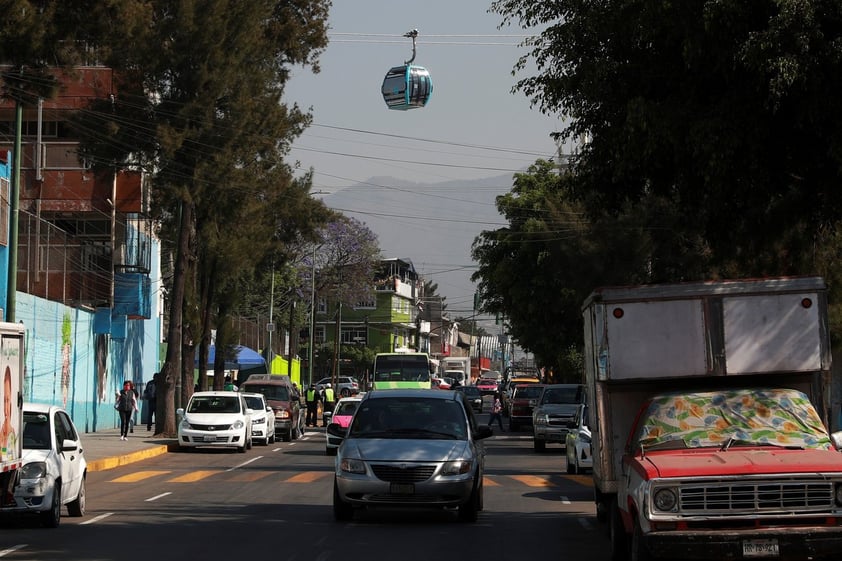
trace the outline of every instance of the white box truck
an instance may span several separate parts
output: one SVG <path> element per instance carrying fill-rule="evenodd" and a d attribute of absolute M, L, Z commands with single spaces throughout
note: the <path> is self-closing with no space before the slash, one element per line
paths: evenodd
<path fill-rule="evenodd" d="M 468 385 L 471 381 L 471 357 L 443 357 L 439 363 L 439 377 L 450 377 L 456 379 L 462 385 Z M 462 374 L 457 374 L 458 371 Z"/>
<path fill-rule="evenodd" d="M 805 559 L 839 558 L 842 547 L 842 433 L 829 434 L 831 363 L 825 282 L 817 276 L 599 288 L 583 302 L 586 391 L 592 417 L 593 478 L 598 520 L 608 524 L 613 559 Z"/>
<path fill-rule="evenodd" d="M 13 493 L 18 482 L 22 455 L 23 403 L 24 359 L 25 327 L 18 323 L 0 322 L 0 401 L 3 405 L 3 416 L 0 420 L 0 510 L 3 506 L 15 504 Z"/>

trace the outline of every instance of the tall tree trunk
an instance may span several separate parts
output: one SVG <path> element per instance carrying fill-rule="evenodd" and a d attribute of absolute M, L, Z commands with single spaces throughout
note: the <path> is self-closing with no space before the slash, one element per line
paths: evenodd
<path fill-rule="evenodd" d="M 176 381 L 181 375 L 182 329 L 186 263 L 189 255 L 189 243 L 193 218 L 193 202 L 181 201 L 179 236 L 174 267 L 171 298 L 169 302 L 170 310 L 170 318 L 167 333 L 167 349 L 166 358 L 160 374 L 161 385 L 158 389 L 157 410 L 157 419 L 162 419 L 164 423 L 157 423 L 157 434 L 172 437 L 176 437 L 175 398 Z"/>

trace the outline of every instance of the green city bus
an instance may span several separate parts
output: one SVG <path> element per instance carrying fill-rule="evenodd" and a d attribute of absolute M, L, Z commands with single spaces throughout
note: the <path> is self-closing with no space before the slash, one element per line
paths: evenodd
<path fill-rule="evenodd" d="M 432 364 L 429 356 L 425 353 L 378 353 L 375 357 L 372 369 L 373 377 L 373 389 L 420 388 L 431 388 L 431 380 Z"/>

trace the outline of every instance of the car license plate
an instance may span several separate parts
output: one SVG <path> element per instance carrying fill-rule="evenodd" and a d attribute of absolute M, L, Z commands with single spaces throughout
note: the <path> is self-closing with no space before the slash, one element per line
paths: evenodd
<path fill-rule="evenodd" d="M 410 495 L 414 494 L 414 484 L 404 484 L 390 483 L 390 493 L 397 495 Z"/>
<path fill-rule="evenodd" d="M 216 442 L 216 436 L 212 435 L 205 435 L 203 439 L 205 443 L 206 442 Z"/>
<path fill-rule="evenodd" d="M 779 557 L 779 547 L 777 539 L 755 539 L 753 540 L 745 540 L 742 542 L 743 552 L 743 557 Z"/>

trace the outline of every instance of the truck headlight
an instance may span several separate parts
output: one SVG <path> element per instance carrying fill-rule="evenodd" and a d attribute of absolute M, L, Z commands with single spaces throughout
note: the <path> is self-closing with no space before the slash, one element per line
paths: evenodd
<path fill-rule="evenodd" d="M 279 409 L 275 410 L 275 418 L 278 419 L 289 419 L 290 417 L 290 412 L 285 409 Z"/>
<path fill-rule="evenodd" d="M 667 512 L 671 512 L 675 510 L 677 503 L 677 497 L 674 490 L 670 488 L 662 488 L 655 492 L 653 499 L 653 504 L 656 510 Z"/>
<path fill-rule="evenodd" d="M 536 415 L 535 420 L 535 424 L 538 425 L 547 425 L 549 421 L 548 418 L 548 414 L 544 413 L 540 413 Z"/>

